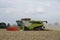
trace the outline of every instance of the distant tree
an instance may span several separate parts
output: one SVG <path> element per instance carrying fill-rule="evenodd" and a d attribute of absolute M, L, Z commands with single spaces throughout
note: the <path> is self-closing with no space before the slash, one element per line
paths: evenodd
<path fill-rule="evenodd" d="M 0 24 L 0 28 L 6 28 L 6 23 L 2 22 Z"/>
<path fill-rule="evenodd" d="M 54 25 L 59 25 L 59 23 L 57 22 L 55 22 Z"/>
<path fill-rule="evenodd" d="M 10 27 L 10 23 L 8 23 L 7 27 Z"/>
<path fill-rule="evenodd" d="M 47 25 L 51 25 L 53 24 L 49 24 Z"/>

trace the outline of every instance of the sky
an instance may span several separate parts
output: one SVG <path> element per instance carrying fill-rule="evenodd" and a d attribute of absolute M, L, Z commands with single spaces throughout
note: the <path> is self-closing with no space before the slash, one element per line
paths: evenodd
<path fill-rule="evenodd" d="M 20 20 L 22 18 L 31 18 L 33 20 L 46 20 L 50 23 L 52 23 L 56 22 L 60 23 L 60 0 L 0 0 L 0 22 L 12 23 L 12 24 L 16 23 L 16 20 Z"/>

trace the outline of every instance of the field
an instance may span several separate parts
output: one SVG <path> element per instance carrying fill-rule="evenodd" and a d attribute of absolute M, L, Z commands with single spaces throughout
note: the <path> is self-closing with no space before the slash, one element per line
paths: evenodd
<path fill-rule="evenodd" d="M 4 29 L 0 29 L 0 40 L 60 40 L 60 31 L 7 31 Z"/>

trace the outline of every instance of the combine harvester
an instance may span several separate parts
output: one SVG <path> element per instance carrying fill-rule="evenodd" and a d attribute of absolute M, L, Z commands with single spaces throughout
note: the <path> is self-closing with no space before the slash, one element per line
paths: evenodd
<path fill-rule="evenodd" d="M 20 30 L 26 31 L 31 30 L 29 31 L 34 30 L 44 30 L 45 28 L 44 23 L 43 25 L 44 22 L 47 23 L 47 21 L 38 21 L 32 20 L 29 18 L 24 18 L 20 20 L 18 20 L 16 21 L 18 26 L 19 26 Z"/>
<path fill-rule="evenodd" d="M 47 23 L 47 21 L 38 21 L 32 20 L 29 18 L 24 18 L 20 20 L 15 21 L 17 22 L 17 26 L 11 26 L 8 24 L 7 26 L 6 23 L 2 22 L 1 24 L 0 22 L 0 29 L 6 29 L 8 31 L 19 31 L 17 30 L 26 31 L 37 30 L 37 31 L 40 30 L 44 30 L 45 28 L 44 23 L 43 25 L 44 22 Z"/>

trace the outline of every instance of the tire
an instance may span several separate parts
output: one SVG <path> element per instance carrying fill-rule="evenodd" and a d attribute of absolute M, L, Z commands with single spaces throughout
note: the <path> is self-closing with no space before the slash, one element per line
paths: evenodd
<path fill-rule="evenodd" d="M 39 26 L 32 29 L 37 31 L 39 30 L 42 30 L 42 27 Z"/>
<path fill-rule="evenodd" d="M 26 31 L 31 30 L 29 28 L 25 27 L 24 26 L 24 31 Z"/>
<path fill-rule="evenodd" d="M 42 26 L 42 30 L 46 29 L 45 28 L 45 26 Z"/>
<path fill-rule="evenodd" d="M 46 28 L 43 26 L 39 26 L 32 29 L 37 31 L 41 30 L 44 30 Z"/>

